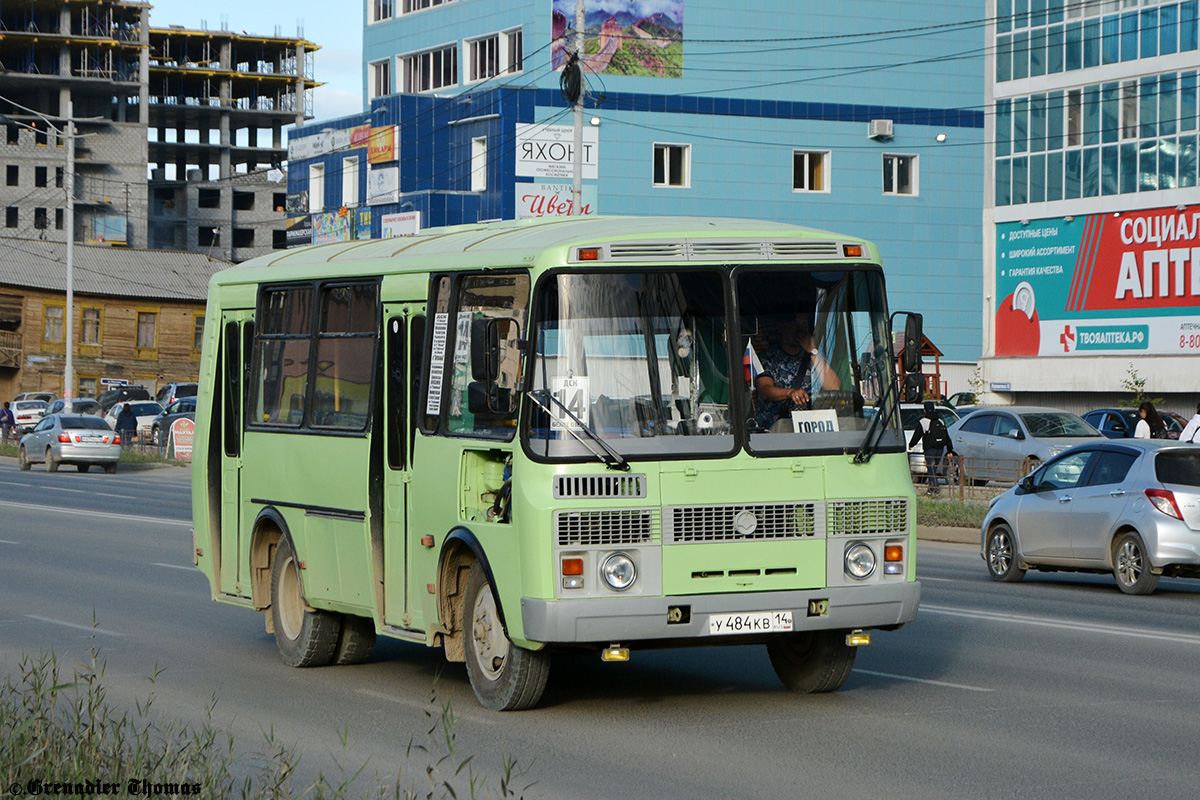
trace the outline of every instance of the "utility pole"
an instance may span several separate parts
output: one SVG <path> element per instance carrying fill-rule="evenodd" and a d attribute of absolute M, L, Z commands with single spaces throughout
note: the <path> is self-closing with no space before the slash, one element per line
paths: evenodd
<path fill-rule="evenodd" d="M 578 95 L 574 104 L 574 144 L 572 206 L 572 215 L 582 215 L 583 123 L 584 72 L 585 57 L 584 44 L 585 13 L 584 0 L 576 0 L 576 61 L 580 83 Z"/>
<path fill-rule="evenodd" d="M 68 97 L 66 104 L 66 171 L 64 183 L 66 196 L 66 298 L 65 321 L 65 356 L 63 396 L 65 403 L 65 412 L 73 411 L 74 369 L 73 359 L 74 353 L 74 336 L 73 323 L 74 319 L 73 298 L 74 224 L 75 190 L 75 134 L 72 100 Z"/>

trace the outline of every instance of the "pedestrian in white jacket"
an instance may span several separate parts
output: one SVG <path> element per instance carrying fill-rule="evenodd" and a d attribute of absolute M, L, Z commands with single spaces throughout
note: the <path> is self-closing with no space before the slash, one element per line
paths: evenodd
<path fill-rule="evenodd" d="M 1189 421 L 1181 433 L 1179 443 L 1195 443 L 1200 444 L 1200 404 L 1197 404 L 1197 412 Z"/>

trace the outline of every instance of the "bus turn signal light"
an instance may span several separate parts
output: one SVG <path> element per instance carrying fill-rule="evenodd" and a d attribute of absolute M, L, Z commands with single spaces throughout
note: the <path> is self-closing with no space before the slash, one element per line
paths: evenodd
<path fill-rule="evenodd" d="M 579 576 L 583 575 L 583 558 L 564 558 L 562 561 L 562 574 L 565 576 Z"/>
<path fill-rule="evenodd" d="M 844 257 L 851 258 L 859 258 L 863 257 L 863 247 L 859 244 L 844 244 L 843 249 Z"/>
<path fill-rule="evenodd" d="M 579 248 L 577 255 L 579 261 L 596 261 L 600 259 L 600 248 Z"/>
<path fill-rule="evenodd" d="M 903 545 L 887 545 L 885 548 L 885 562 L 898 562 L 903 560 Z"/>

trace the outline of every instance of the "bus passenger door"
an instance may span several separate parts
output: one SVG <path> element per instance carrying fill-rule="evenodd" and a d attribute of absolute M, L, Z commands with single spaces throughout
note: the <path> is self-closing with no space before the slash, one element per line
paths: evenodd
<path fill-rule="evenodd" d="M 241 575 L 242 553 L 240 524 L 241 508 L 240 479 L 241 475 L 245 400 L 245 386 L 253 337 L 253 311 L 225 312 L 222 316 L 221 355 L 221 374 L 217 376 L 219 395 L 217 399 L 221 404 L 221 459 L 220 526 L 221 534 L 220 557 L 220 590 L 223 594 L 249 597 L 251 589 L 247 576 Z"/>
<path fill-rule="evenodd" d="M 411 408 L 416 394 L 412 383 L 417 374 L 424 337 L 423 307 L 419 305 L 389 304 L 384 307 L 385 343 L 385 386 L 384 390 L 385 436 L 383 479 L 384 503 L 384 600 L 383 619 L 386 624 L 402 628 L 411 628 L 411 613 L 408 592 L 408 566 L 406 554 L 408 489 L 414 428 Z"/>

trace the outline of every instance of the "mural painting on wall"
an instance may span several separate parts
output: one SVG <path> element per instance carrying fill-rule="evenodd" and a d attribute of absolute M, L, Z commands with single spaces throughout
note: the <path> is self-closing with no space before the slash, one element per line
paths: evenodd
<path fill-rule="evenodd" d="M 683 0 L 585 0 L 585 41 L 586 65 L 589 72 L 624 75 L 681 78 L 682 74 L 683 40 Z M 574 46 L 574 35 L 567 35 L 574 26 L 576 15 L 576 0 L 552 0 L 553 66 L 561 70 Z"/>
<path fill-rule="evenodd" d="M 997 225 L 996 294 L 1000 301 L 995 320 L 995 351 L 997 357 L 1099 355 L 1119 353 L 1164 354 L 1200 353 L 1200 320 L 1195 311 L 1200 302 L 1200 205 L 1098 214 L 1060 219 Z"/>

